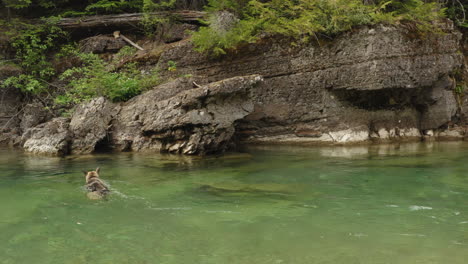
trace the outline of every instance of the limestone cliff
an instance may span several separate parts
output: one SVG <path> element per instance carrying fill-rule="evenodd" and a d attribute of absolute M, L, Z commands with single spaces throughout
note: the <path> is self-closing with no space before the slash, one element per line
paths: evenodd
<path fill-rule="evenodd" d="M 179 72 L 203 76 L 212 81 L 237 75 L 260 74 L 266 79 L 253 93 L 255 110 L 238 124 L 237 133 L 242 140 L 254 142 L 358 142 L 374 139 L 378 140 L 419 138 L 429 130 L 436 130 L 448 124 L 456 116 L 457 106 L 451 74 L 461 67 L 464 59 L 459 46 L 461 35 L 449 23 L 445 25 L 446 33 L 421 37 L 402 27 L 386 26 L 364 27 L 342 35 L 330 42 L 297 47 L 291 47 L 288 42 L 270 39 L 245 47 L 234 54 L 219 60 L 212 60 L 194 51 L 190 42 L 183 42 L 162 55 L 159 64 L 163 65 L 170 60 L 177 62 Z"/>
<path fill-rule="evenodd" d="M 29 118 L 24 110 L 9 124 L 11 128 L 4 130 L 1 138 L 12 131 L 23 135 L 19 145 L 32 152 L 50 152 L 54 154 L 89 153 L 98 150 L 139 151 L 161 151 L 188 154 L 206 154 L 226 150 L 234 143 L 321 143 L 332 144 L 431 139 L 463 139 L 465 135 L 465 111 L 468 107 L 468 100 L 454 92 L 455 80 L 454 75 L 464 71 L 463 37 L 450 22 L 443 25 L 444 33 L 419 35 L 403 26 L 380 25 L 355 29 L 330 40 L 292 46 L 289 40 L 270 37 L 253 44 L 244 46 L 221 58 L 214 58 L 195 52 L 190 41 L 186 39 L 139 55 L 137 59 L 147 58 L 145 67 L 167 68 L 168 61 L 176 62 L 177 71 L 161 71 L 165 78 L 174 79 L 122 104 L 113 104 L 103 98 L 98 98 L 77 108 L 71 119 L 55 119 L 44 124 L 32 124 L 23 120 Z M 1 115 L 7 115 L 19 106 L 14 100 L 10 106 L 2 104 Z M 45 147 L 55 143 L 55 148 Z M 49 137 L 55 137 L 55 141 L 50 141 Z M 193 77 L 176 78 L 189 75 Z"/>

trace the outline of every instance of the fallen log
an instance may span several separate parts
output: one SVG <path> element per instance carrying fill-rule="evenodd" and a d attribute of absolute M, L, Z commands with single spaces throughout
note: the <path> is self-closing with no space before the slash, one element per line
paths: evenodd
<path fill-rule="evenodd" d="M 107 15 L 103 15 L 89 16 L 73 18 L 63 18 L 58 22 L 58 26 L 64 29 L 91 28 L 96 27 L 117 27 L 121 26 L 130 25 L 137 26 L 143 19 L 143 13 L 128 13 L 130 14 Z M 201 11 L 185 10 L 180 11 L 164 12 L 159 12 L 151 13 L 151 15 L 163 17 L 170 17 L 175 19 L 176 21 L 190 23 L 198 23 L 200 19 L 204 17 L 206 13 Z"/>

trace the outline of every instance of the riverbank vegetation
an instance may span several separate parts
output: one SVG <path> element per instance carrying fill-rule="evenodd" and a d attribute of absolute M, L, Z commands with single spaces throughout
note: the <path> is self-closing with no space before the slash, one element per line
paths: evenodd
<path fill-rule="evenodd" d="M 8 78 L 0 84 L 1 88 L 16 87 L 26 94 L 43 96 L 53 105 L 59 107 L 69 107 L 95 96 L 105 96 L 114 101 L 125 101 L 161 82 L 156 70 L 143 71 L 134 64 L 120 65 L 115 58 L 133 54 L 136 50 L 126 49 L 109 59 L 93 54 L 82 53 L 67 32 L 56 25 L 60 18 L 74 16 L 114 14 L 133 12 L 142 12 L 144 18 L 138 34 L 150 34 L 161 25 L 170 22 L 167 18 L 158 16 L 155 12 L 171 10 L 192 9 L 207 11 L 206 19 L 200 22 L 201 27 L 193 35 L 192 39 L 197 50 L 219 56 L 235 49 L 240 45 L 257 41 L 261 37 L 278 35 L 290 38 L 292 44 L 302 43 L 322 38 L 331 38 L 356 26 L 384 23 L 390 24 L 407 23 L 413 25 L 413 29 L 425 32 L 438 30 L 435 21 L 449 16 L 459 27 L 468 27 L 467 16 L 468 4 L 458 0 L 314 0 L 130 0 L 95 0 L 89 1 L 67 0 L 0 0 L 0 31 L 7 39 L 15 54 L 14 60 L 0 61 L 0 66 L 7 64 L 19 68 L 20 74 Z M 59 70 L 54 63 L 64 58 L 75 61 L 67 69 Z"/>

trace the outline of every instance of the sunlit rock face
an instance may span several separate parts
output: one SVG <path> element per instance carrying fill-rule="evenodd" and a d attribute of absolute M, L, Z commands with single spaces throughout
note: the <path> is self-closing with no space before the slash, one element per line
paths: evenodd
<path fill-rule="evenodd" d="M 253 93 L 254 111 L 236 125 L 236 132 L 240 139 L 250 142 L 302 142 L 351 143 L 367 141 L 421 140 L 427 130 L 445 130 L 457 117 L 458 107 L 454 91 L 454 81 L 450 74 L 462 66 L 463 55 L 460 51 L 461 34 L 453 28 L 451 22 L 442 25 L 446 33 L 420 36 L 402 27 L 380 25 L 372 27 L 364 27 L 341 35 L 332 40 L 312 43 L 300 46 L 291 46 L 290 42 L 277 39 L 264 39 L 255 44 L 242 48 L 235 53 L 215 60 L 193 51 L 193 46 L 185 41 L 162 54 L 159 65 L 164 65 L 169 61 L 177 61 L 178 72 L 202 76 L 211 81 L 239 75 L 260 74 L 266 79 Z"/>
<path fill-rule="evenodd" d="M 151 59 L 144 60 L 145 52 L 139 55 L 147 68 L 158 67 L 162 78 L 169 81 L 125 103 L 113 103 L 104 98 L 98 98 L 77 107 L 64 133 L 51 131 L 51 137 L 59 133 L 61 140 L 58 148 L 36 147 L 47 145 L 43 140 L 53 123 L 42 124 L 51 118 L 40 116 L 41 122 L 31 122 L 32 115 L 40 112 L 32 110 L 16 116 L 21 101 L 12 92 L 8 94 L 5 104 L 0 105 L 0 114 L 14 116 L 0 136 L 0 143 L 20 145 L 33 152 L 70 153 L 82 154 L 105 150 L 130 151 L 156 151 L 185 154 L 207 154 L 221 152 L 238 143 L 339 144 L 354 144 L 366 142 L 384 142 L 445 139 L 463 139 L 466 134 L 468 99 L 455 92 L 459 76 L 454 73 L 466 74 L 462 66 L 466 60 L 463 54 L 467 49 L 466 39 L 447 21 L 442 27 L 444 33 L 419 35 L 403 26 L 376 25 L 360 27 L 331 39 L 316 40 L 306 44 L 294 45 L 288 40 L 270 37 L 261 39 L 256 43 L 243 46 L 221 57 L 215 58 L 196 52 L 191 42 L 186 40 L 175 42 L 147 53 Z M 105 52 L 108 42 L 104 39 L 98 48 Z M 177 65 L 174 71 L 165 70 L 169 63 Z M 6 123 L 7 119 L 0 117 L 0 122 Z M 21 134 L 30 131 L 20 140 Z"/>
<path fill-rule="evenodd" d="M 22 136 L 23 147 L 26 152 L 37 154 L 41 154 L 57 156 L 62 156 L 69 153 L 70 138 L 69 125 L 69 119 L 65 118 L 55 118 L 50 121 L 29 129 Z"/>
<path fill-rule="evenodd" d="M 123 104 L 115 104 L 102 97 L 94 99 L 77 107 L 71 119 L 58 118 L 29 129 L 23 136 L 23 148 L 28 152 L 53 155 L 78 154 L 85 154 L 101 150 L 138 151 L 157 151 L 192 155 L 197 154 L 201 155 L 225 151 L 230 146 L 235 130 L 234 124 L 238 120 L 242 119 L 253 111 L 253 103 L 251 93 L 255 86 L 263 80 L 257 75 L 230 78 L 198 87 L 191 83 L 178 80 L 162 85 Z M 173 86 L 178 85 L 178 89 Z"/>
<path fill-rule="evenodd" d="M 77 107 L 72 117 L 70 124 L 70 132 L 73 138 L 71 145 L 71 152 L 75 154 L 85 154 L 94 152 L 99 142 L 106 140 L 108 128 L 111 121 L 115 114 L 114 110 L 116 106 L 103 97 L 99 97 Z"/>
<path fill-rule="evenodd" d="M 192 83 L 185 83 L 185 89 L 181 88 L 184 84 L 176 81 L 154 90 L 137 97 L 122 105 L 118 116 L 113 124 L 110 144 L 121 150 L 134 150 L 138 151 L 151 150 L 158 150 L 164 152 L 187 154 L 206 154 L 218 152 L 225 150 L 231 142 L 235 131 L 234 122 L 242 119 L 253 111 L 253 102 L 251 94 L 257 84 L 262 82 L 262 78 L 256 75 L 231 78 L 194 88 Z M 177 84 L 179 85 L 179 91 L 172 86 Z"/>

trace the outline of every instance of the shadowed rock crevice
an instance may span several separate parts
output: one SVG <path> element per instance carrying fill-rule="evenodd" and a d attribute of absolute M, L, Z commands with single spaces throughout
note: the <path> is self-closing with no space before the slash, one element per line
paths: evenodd
<path fill-rule="evenodd" d="M 105 137 L 97 142 L 96 143 L 94 147 L 93 153 L 105 153 L 113 151 L 113 147 L 111 142 L 108 136 Z M 125 151 L 124 149 L 123 151 Z"/>
<path fill-rule="evenodd" d="M 347 105 L 362 109 L 371 111 L 380 110 L 399 110 L 410 107 L 420 108 L 422 110 L 418 103 L 419 98 L 425 92 L 423 88 L 413 89 L 395 88 L 397 89 L 387 89 L 366 91 L 352 90 L 339 90 L 333 92 L 340 101 Z"/>

